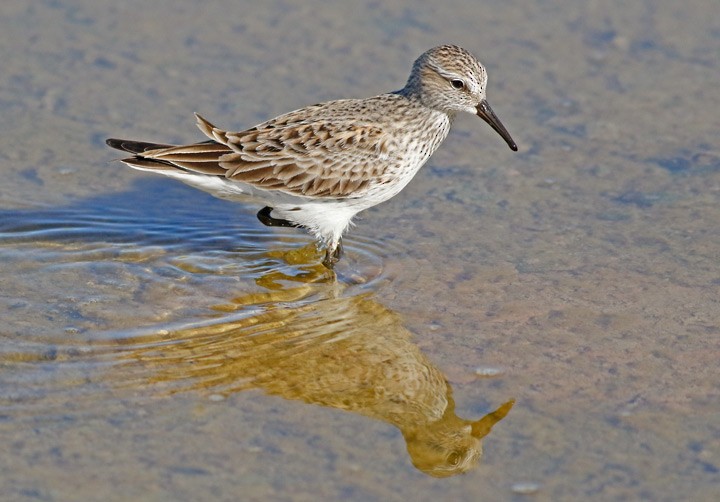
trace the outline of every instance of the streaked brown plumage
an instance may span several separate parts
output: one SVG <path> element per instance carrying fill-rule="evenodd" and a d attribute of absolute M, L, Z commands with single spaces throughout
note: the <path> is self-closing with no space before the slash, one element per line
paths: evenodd
<path fill-rule="evenodd" d="M 210 141 L 188 145 L 175 146 L 114 139 L 107 139 L 108 146 L 134 154 L 122 161 L 132 167 L 167 175 L 223 198 L 247 200 L 255 198 L 268 206 L 257 215 L 267 225 L 297 226 L 309 229 L 326 248 L 325 264 L 331 268 L 340 256 L 341 236 L 355 214 L 394 196 L 406 185 L 446 137 L 457 111 L 475 113 L 489 123 L 506 141 L 512 150 L 518 150 L 514 142 L 485 100 L 486 71 L 473 55 L 460 47 L 448 45 L 429 50 L 416 60 L 406 86 L 398 91 L 365 99 L 344 99 L 306 107 L 280 116 L 241 132 L 229 132 L 219 129 L 197 114 L 197 125 Z"/>

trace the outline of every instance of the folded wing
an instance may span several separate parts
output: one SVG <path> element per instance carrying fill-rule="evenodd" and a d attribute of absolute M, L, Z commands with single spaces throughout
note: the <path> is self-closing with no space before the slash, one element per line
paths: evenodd
<path fill-rule="evenodd" d="M 330 117 L 314 117 L 312 112 L 316 109 L 328 110 L 315 106 L 284 115 L 245 131 L 232 133 L 219 129 L 197 114 L 197 125 L 211 141 L 181 146 L 177 146 L 113 139 L 107 140 L 108 146 L 135 154 L 122 162 L 139 169 L 162 171 L 178 169 L 191 173 L 213 176 L 219 176 L 267 190 L 277 190 L 297 195 L 322 198 L 340 198 L 360 196 L 368 189 L 370 182 L 386 169 L 390 158 L 387 152 L 387 136 L 378 124 L 359 124 L 344 120 L 341 115 Z"/>

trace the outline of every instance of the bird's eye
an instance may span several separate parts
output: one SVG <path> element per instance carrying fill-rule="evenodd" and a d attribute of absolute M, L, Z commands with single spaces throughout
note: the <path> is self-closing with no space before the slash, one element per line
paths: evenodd
<path fill-rule="evenodd" d="M 456 79 L 452 79 L 450 82 L 452 86 L 456 89 L 463 89 L 465 86 L 464 82 L 462 80 Z"/>

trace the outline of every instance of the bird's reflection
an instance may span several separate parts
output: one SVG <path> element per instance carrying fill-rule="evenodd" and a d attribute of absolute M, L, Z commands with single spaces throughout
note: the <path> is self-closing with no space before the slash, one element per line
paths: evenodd
<path fill-rule="evenodd" d="M 402 324 L 398 316 L 376 301 L 371 293 L 348 294 L 351 288 L 339 281 L 327 281 L 328 270 L 319 265 L 307 265 L 299 275 L 270 274 L 259 280 L 267 292 L 241 296 L 216 308 L 224 314 L 214 321 L 145 339 L 140 348 L 132 348 L 125 356 L 151 370 L 154 380 L 172 384 L 182 390 L 204 390 L 223 395 L 256 388 L 275 396 L 354 412 L 392 424 L 401 431 L 413 464 L 420 470 L 435 477 L 445 477 L 465 472 L 477 464 L 482 454 L 481 440 L 511 409 L 513 401 L 509 401 L 479 420 L 473 421 L 457 417 L 451 388 L 443 374 L 412 342 L 412 335 Z"/>

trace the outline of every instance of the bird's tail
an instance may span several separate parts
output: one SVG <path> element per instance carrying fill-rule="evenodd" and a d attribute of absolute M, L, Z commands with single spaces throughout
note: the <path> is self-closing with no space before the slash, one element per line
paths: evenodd
<path fill-rule="evenodd" d="M 106 144 L 115 149 L 132 154 L 133 156 L 119 160 L 131 167 L 142 170 L 160 172 L 168 175 L 173 171 L 179 171 L 205 175 L 224 176 L 227 170 L 220 166 L 223 156 L 233 152 L 229 147 L 213 139 L 200 143 L 179 146 L 113 138 L 106 139 Z M 214 126 L 205 120 L 198 116 L 198 124 L 204 132 L 212 138 L 216 137 L 212 133 Z"/>

